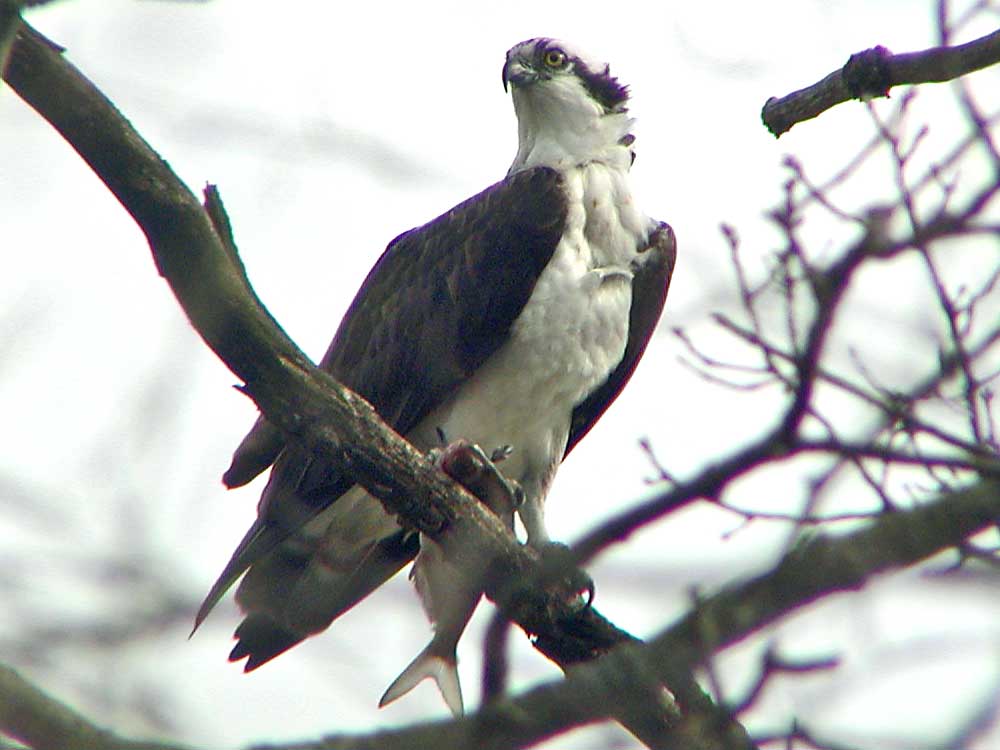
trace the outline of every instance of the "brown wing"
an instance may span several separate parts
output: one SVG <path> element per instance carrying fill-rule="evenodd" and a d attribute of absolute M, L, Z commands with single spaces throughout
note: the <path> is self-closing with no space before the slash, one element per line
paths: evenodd
<path fill-rule="evenodd" d="M 622 360 L 606 381 L 583 402 L 575 408 L 572 416 L 570 436 L 564 456 L 568 454 L 587 433 L 621 392 L 631 377 L 655 329 L 664 305 L 676 259 L 676 240 L 672 227 L 661 221 L 649 237 L 649 243 L 633 267 L 633 282 L 628 341 Z"/>
<path fill-rule="evenodd" d="M 320 366 L 367 399 L 394 429 L 404 436 L 500 347 L 531 293 L 538 275 L 548 262 L 562 234 L 567 212 L 559 173 L 547 168 L 536 168 L 513 175 L 430 222 L 394 239 L 361 286 Z M 286 449 L 281 435 L 262 418 L 241 444 L 224 479 L 229 486 L 243 485 L 277 459 L 259 505 L 258 517 L 208 595 L 196 618 L 196 627 L 236 579 L 249 569 L 237 597 L 249 614 L 237 633 L 241 639 L 230 658 L 249 656 L 248 670 L 266 661 L 313 632 L 319 631 L 401 568 L 416 552 L 415 540 L 406 537 L 378 505 L 356 505 L 339 510 L 336 502 L 353 484 L 337 466 L 291 447 Z M 338 523 L 351 527 L 354 535 L 334 565 L 320 559 L 340 554 L 321 545 Z"/>

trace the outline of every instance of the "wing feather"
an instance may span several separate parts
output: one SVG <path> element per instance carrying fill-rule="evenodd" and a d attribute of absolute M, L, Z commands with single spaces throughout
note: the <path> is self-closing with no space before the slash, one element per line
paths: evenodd
<path fill-rule="evenodd" d="M 570 435 L 564 456 L 568 454 L 590 430 L 621 392 L 631 377 L 655 329 L 664 305 L 676 260 L 676 240 L 672 227 L 661 221 L 650 235 L 647 247 L 641 252 L 639 261 L 634 264 L 628 339 L 622 360 L 605 382 L 575 408 L 572 416 Z"/>

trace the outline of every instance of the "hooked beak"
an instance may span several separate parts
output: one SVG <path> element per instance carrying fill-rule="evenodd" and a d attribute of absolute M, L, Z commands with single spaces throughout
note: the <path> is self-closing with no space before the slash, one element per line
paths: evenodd
<path fill-rule="evenodd" d="M 508 92 L 508 85 L 515 87 L 521 87 L 532 83 L 538 80 L 539 76 L 534 69 L 527 66 L 519 60 L 507 60 L 503 68 L 502 74 L 504 90 Z"/>

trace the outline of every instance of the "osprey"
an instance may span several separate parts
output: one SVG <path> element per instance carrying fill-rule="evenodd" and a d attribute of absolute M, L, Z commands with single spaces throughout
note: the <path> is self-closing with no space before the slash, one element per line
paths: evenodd
<path fill-rule="evenodd" d="M 517 510 L 530 544 L 541 547 L 550 542 L 543 523 L 543 502 L 560 462 L 583 438 L 630 378 L 659 319 L 676 257 L 672 229 L 644 215 L 633 201 L 627 177 L 634 158 L 627 90 L 608 69 L 558 41 L 541 37 L 520 43 L 507 52 L 502 83 L 511 89 L 518 125 L 518 151 L 505 178 L 437 218 L 394 239 L 364 281 L 319 366 L 367 399 L 387 423 L 421 450 L 437 449 L 444 438 L 495 449 L 510 446 L 498 470 L 524 492 Z M 433 677 L 454 714 L 463 711 L 454 648 L 481 594 L 476 571 L 464 570 L 447 548 L 406 529 L 338 465 L 285 442 L 281 433 L 261 416 L 236 451 L 223 481 L 230 487 L 241 486 L 274 464 L 252 525 L 196 615 L 196 629 L 229 587 L 243 575 L 236 598 L 245 614 L 230 659 L 252 670 L 324 628 L 413 560 L 415 585 L 436 631 L 430 643 L 390 687 L 381 704 L 397 698 L 426 677 Z M 498 511 L 513 529 L 513 507 Z"/>

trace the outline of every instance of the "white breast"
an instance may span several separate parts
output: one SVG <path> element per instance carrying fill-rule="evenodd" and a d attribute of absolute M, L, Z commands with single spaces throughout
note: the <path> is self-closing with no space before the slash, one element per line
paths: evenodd
<path fill-rule="evenodd" d="M 623 172 L 595 162 L 566 171 L 565 182 L 569 209 L 564 236 L 541 275 L 525 307 L 511 328 L 509 340 L 450 400 L 439 408 L 410 436 L 415 443 L 436 444 L 436 428 L 442 428 L 448 441 L 466 437 L 489 451 L 502 445 L 513 446 L 513 453 L 500 467 L 504 474 L 521 482 L 528 496 L 542 497 L 565 449 L 572 410 L 606 379 L 622 358 L 627 338 L 631 291 L 630 264 L 640 243 L 646 239 L 653 223 L 635 208 Z"/>

